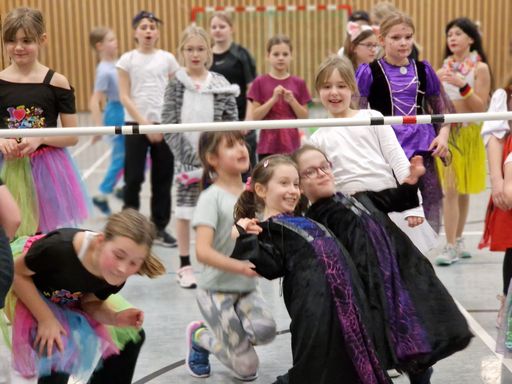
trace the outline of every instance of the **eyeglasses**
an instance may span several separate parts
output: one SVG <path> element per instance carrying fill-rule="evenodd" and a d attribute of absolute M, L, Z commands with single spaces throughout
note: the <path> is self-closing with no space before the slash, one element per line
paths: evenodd
<path fill-rule="evenodd" d="M 365 43 L 360 43 L 362 44 L 358 44 L 358 45 L 366 47 L 366 48 L 371 50 L 375 50 L 379 48 L 379 44 Z"/>
<path fill-rule="evenodd" d="M 300 176 L 301 176 L 308 179 L 312 179 L 316 177 L 320 177 L 322 174 L 328 175 L 332 173 L 332 166 L 331 162 L 328 161 L 323 163 L 318 167 L 312 167 L 308 168 L 302 172 L 301 172 Z"/>

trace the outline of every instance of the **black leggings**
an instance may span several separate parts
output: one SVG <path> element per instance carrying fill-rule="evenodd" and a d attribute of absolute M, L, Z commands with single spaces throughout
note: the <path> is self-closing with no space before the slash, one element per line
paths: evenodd
<path fill-rule="evenodd" d="M 512 276 L 512 248 L 508 248 L 505 253 L 502 272 L 503 274 L 503 294 L 506 296 L 508 292 L 510 283 Z"/>
<path fill-rule="evenodd" d="M 123 350 L 117 355 L 112 356 L 100 362 L 101 366 L 93 375 L 87 384 L 131 384 L 138 356 L 141 348 L 145 340 L 145 334 L 143 329 L 140 332 L 141 339 L 138 343 L 131 342 L 127 343 Z M 38 384 L 68 384 L 69 375 L 60 372 L 56 372 L 49 376 L 42 377 L 38 379 Z"/>

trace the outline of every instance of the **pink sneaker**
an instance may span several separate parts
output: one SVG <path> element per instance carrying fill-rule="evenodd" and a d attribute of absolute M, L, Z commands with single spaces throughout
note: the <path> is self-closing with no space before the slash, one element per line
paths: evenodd
<path fill-rule="evenodd" d="M 197 286 L 197 282 L 193 271 L 192 266 L 186 266 L 177 270 L 177 281 L 182 288 L 191 289 L 196 288 Z"/>

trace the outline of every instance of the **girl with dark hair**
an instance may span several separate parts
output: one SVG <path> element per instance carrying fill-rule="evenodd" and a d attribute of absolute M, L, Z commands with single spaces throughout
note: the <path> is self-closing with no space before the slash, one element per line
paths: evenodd
<path fill-rule="evenodd" d="M 192 224 L 196 232 L 196 254 L 198 261 L 204 264 L 204 269 L 200 277 L 197 298 L 199 308 L 205 321 L 195 321 L 189 324 L 186 331 L 188 350 L 186 362 L 189 373 L 195 377 L 208 377 L 210 373 L 209 353 L 215 355 L 221 363 L 230 369 L 235 377 L 243 381 L 252 381 L 257 378 L 259 362 L 254 345 L 268 343 L 275 338 L 276 324 L 259 290 L 253 264 L 230 257 L 236 243 L 232 237 L 234 205 L 244 189 L 241 175 L 249 169 L 249 156 L 243 135 L 239 132 L 203 132 L 199 139 L 199 154 L 206 178 L 210 178 L 211 185 L 200 193 Z M 256 226 L 253 220 L 246 220 L 243 226 L 249 230 Z"/>
<path fill-rule="evenodd" d="M 486 188 L 485 149 L 480 135 L 481 123 L 468 123 L 456 130 L 452 130 L 449 148 L 452 154 L 452 163 L 447 167 L 439 166 L 440 178 L 444 193 L 443 212 L 447 243 L 442 252 L 436 259 L 437 265 L 449 265 L 461 258 L 471 257 L 470 253 L 466 251 L 462 236 L 469 209 L 470 194 L 476 194 L 482 192 Z M 486 112 L 491 86 L 491 74 L 482 45 L 481 37 L 477 25 L 468 18 L 457 18 L 448 23 L 445 30 L 446 36 L 446 48 L 445 57 L 442 68 L 437 72 L 446 92 L 452 103 L 457 113 Z"/>
<path fill-rule="evenodd" d="M 267 279 L 283 278 L 283 296 L 291 321 L 290 327 L 292 342 L 293 365 L 284 376 L 278 377 L 276 383 L 315 384 L 347 383 L 380 384 L 391 382 L 383 369 L 372 341 L 371 316 L 356 269 L 348 253 L 325 227 L 312 220 L 296 214 L 304 209 L 300 196 L 298 167 L 290 157 L 281 155 L 272 155 L 259 162 L 253 171 L 249 188 L 241 194 L 235 208 L 235 218 L 240 235 L 231 256 L 243 260 L 247 260 L 254 264 L 256 272 Z M 251 233 L 245 228 L 249 220 L 257 216 L 261 218 L 261 233 Z M 316 172 L 326 172 L 328 165 L 323 164 Z"/>

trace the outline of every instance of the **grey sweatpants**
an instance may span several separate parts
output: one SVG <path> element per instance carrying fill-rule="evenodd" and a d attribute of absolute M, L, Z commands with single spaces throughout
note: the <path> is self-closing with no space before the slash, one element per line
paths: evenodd
<path fill-rule="evenodd" d="M 207 330 L 201 333 L 198 341 L 199 345 L 206 349 L 213 354 L 226 366 L 240 376 L 245 377 L 256 374 L 259 364 L 258 356 L 253 346 L 269 343 L 276 337 L 276 324 L 259 290 L 243 293 L 230 293 L 216 292 L 199 289 L 197 296 L 199 307 L 207 325 Z"/>

